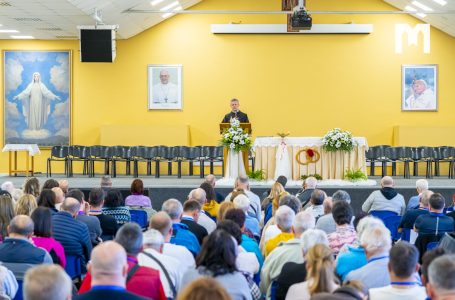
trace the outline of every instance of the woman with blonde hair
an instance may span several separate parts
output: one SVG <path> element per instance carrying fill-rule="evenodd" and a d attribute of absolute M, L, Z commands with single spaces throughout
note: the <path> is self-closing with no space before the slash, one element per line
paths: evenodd
<path fill-rule="evenodd" d="M 177 300 L 211 300 L 215 299 L 220 300 L 230 300 L 232 299 L 224 287 L 215 280 L 209 277 L 204 277 L 194 281 L 186 287 L 183 291 L 179 293 Z"/>
<path fill-rule="evenodd" d="M 336 282 L 334 270 L 335 264 L 332 250 L 328 246 L 321 244 L 317 244 L 309 250 L 305 257 L 307 273 L 307 277 L 306 281 L 292 285 L 289 289 L 286 295 L 286 300 L 309 300 L 313 295 L 324 292 L 331 293 L 340 286 Z"/>
<path fill-rule="evenodd" d="M 30 216 L 34 209 L 36 209 L 38 205 L 36 199 L 33 195 L 29 194 L 25 194 L 21 197 L 20 197 L 16 204 L 16 215 L 25 215 Z"/>
<path fill-rule="evenodd" d="M 219 222 L 225 219 L 226 212 L 230 210 L 231 209 L 235 208 L 234 203 L 230 201 L 225 201 L 220 204 L 218 212 L 217 222 Z"/>

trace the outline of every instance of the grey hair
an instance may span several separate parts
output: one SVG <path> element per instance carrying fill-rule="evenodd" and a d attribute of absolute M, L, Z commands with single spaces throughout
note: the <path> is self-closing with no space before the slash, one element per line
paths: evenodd
<path fill-rule="evenodd" d="M 233 201 L 235 208 L 238 208 L 242 210 L 246 213 L 248 210 L 250 206 L 250 202 L 249 198 L 246 195 L 240 194 L 236 196 Z"/>
<path fill-rule="evenodd" d="M 356 229 L 359 239 L 365 229 L 369 227 L 382 226 L 384 226 L 384 223 L 379 219 L 375 217 L 371 216 L 367 216 L 363 218 L 362 218 L 357 225 L 357 227 Z"/>
<path fill-rule="evenodd" d="M 418 179 L 416 182 L 416 189 L 420 191 L 421 192 L 426 191 L 424 190 L 428 190 L 429 186 L 429 184 L 427 180 L 425 179 Z"/>
<path fill-rule="evenodd" d="M 296 235 L 301 234 L 307 230 L 312 229 L 315 227 L 315 222 L 316 222 L 315 218 L 312 213 L 303 211 L 303 212 L 298 213 L 295 217 L 293 227 L 294 225 L 294 230 Z"/>
<path fill-rule="evenodd" d="M 453 292 L 455 291 L 455 254 L 446 254 L 435 259 L 430 263 L 428 272 L 429 276 L 429 281 L 436 290 L 441 293 L 450 291 Z"/>
<path fill-rule="evenodd" d="M 286 195 L 281 198 L 280 199 L 279 203 L 279 207 L 283 206 L 287 206 L 291 208 L 294 212 L 296 215 L 301 209 L 301 204 L 300 200 L 296 197 L 292 195 Z"/>
<path fill-rule="evenodd" d="M 238 176 L 235 181 L 235 186 L 236 188 L 238 184 L 247 185 L 249 184 L 249 178 L 246 176 Z"/>
<path fill-rule="evenodd" d="M 28 216 L 24 215 L 18 215 L 13 218 L 10 222 L 9 227 L 9 232 L 23 236 L 28 236 L 34 233 L 34 223 L 32 219 Z"/>
<path fill-rule="evenodd" d="M 101 178 L 100 186 L 103 187 L 111 187 L 112 185 L 112 181 L 110 176 L 106 175 Z"/>
<path fill-rule="evenodd" d="M 374 253 L 384 252 L 388 252 L 391 247 L 391 234 L 389 230 L 383 225 L 381 226 L 370 226 L 364 229 L 360 237 L 360 244 L 364 247 L 366 251 Z"/>
<path fill-rule="evenodd" d="M 1 186 L 1 190 L 9 192 L 11 195 L 14 189 L 15 188 L 13 183 L 10 181 L 7 181 L 3 182 Z"/>
<path fill-rule="evenodd" d="M 283 231 L 287 232 L 291 230 L 294 220 L 295 216 L 295 212 L 289 207 L 284 205 L 285 206 L 280 206 L 277 210 L 275 214 L 275 219 L 277 224 L 280 228 Z"/>
<path fill-rule="evenodd" d="M 421 193 L 419 200 L 425 207 L 429 206 L 429 201 L 430 197 L 434 194 L 434 192 L 430 190 L 426 190 Z"/>
<path fill-rule="evenodd" d="M 206 203 L 206 191 L 201 188 L 196 188 L 191 191 L 188 196 L 188 200 L 192 200 L 191 199 L 198 201 L 202 206 Z"/>
<path fill-rule="evenodd" d="M 343 190 L 337 190 L 332 196 L 332 201 L 334 202 L 341 201 L 345 201 L 350 204 L 351 203 L 351 199 L 350 194 Z"/>
<path fill-rule="evenodd" d="M 301 241 L 302 250 L 305 254 L 306 253 L 313 247 L 318 244 L 322 244 L 328 246 L 329 244 L 327 236 L 327 234 L 323 231 L 319 229 L 307 229 L 302 235 L 300 239 Z"/>
<path fill-rule="evenodd" d="M 164 238 L 162 234 L 157 230 L 154 229 L 150 229 L 143 233 L 143 243 L 144 247 L 150 247 L 158 250 L 164 243 Z"/>
<path fill-rule="evenodd" d="M 183 207 L 179 200 L 172 198 L 170 199 L 165 201 L 162 206 L 162 210 L 168 214 L 172 220 L 180 219 L 181 216 L 183 212 Z"/>
<path fill-rule="evenodd" d="M 70 278 L 66 273 L 63 268 L 58 265 L 53 264 L 39 265 L 28 270 L 25 275 L 23 289 L 24 300 L 57 300 L 68 299 L 72 294 L 72 282 Z"/>
<path fill-rule="evenodd" d="M 142 245 L 142 231 L 140 226 L 136 223 L 131 222 L 127 223 L 120 227 L 115 236 L 115 241 L 123 247 L 128 254 L 135 256 L 141 251 Z"/>
<path fill-rule="evenodd" d="M 310 176 L 311 177 L 306 178 L 304 182 L 307 188 L 313 189 L 311 188 L 316 188 L 318 180 L 314 177 Z"/>

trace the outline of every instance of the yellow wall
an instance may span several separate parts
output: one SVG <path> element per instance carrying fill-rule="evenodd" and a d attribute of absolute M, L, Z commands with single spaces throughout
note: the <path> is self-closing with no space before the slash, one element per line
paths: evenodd
<path fill-rule="evenodd" d="M 241 109 L 249 114 L 255 136 L 274 135 L 278 132 L 289 131 L 294 136 L 321 136 L 333 126 L 351 130 L 356 136 L 366 136 L 370 145 L 392 143 L 393 126 L 443 126 L 454 125 L 455 100 L 455 86 L 452 82 L 455 77 L 455 38 L 435 29 L 431 28 L 431 54 L 422 54 L 422 47 L 404 47 L 404 54 L 394 54 L 394 24 L 399 23 L 417 24 L 421 21 L 405 15 L 313 15 L 313 23 L 372 23 L 375 31 L 368 35 L 252 35 L 215 35 L 210 32 L 210 24 L 234 22 L 251 23 L 285 23 L 285 15 L 178 15 L 130 39 L 117 41 L 118 51 L 115 63 L 79 63 L 79 41 L 0 41 L 0 49 L 21 49 L 40 50 L 73 49 L 73 76 L 72 131 L 74 144 L 96 144 L 100 142 L 100 127 L 108 125 L 162 125 L 173 124 L 190 126 L 191 145 L 216 144 L 219 138 L 217 127 L 224 114 L 228 112 L 229 99 L 236 96 L 241 102 Z M 439 64 L 439 112 L 401 112 L 401 68 L 401 64 Z M 147 68 L 148 64 L 183 64 L 184 111 L 147 111 Z M 281 0 L 205 0 L 191 9 L 202 10 L 281 10 Z M 321 0 L 308 2 L 309 10 L 396 10 L 379 0 Z M 48 152 L 44 152 L 37 160 L 37 171 L 46 171 L 44 162 Z M 7 154 L 0 154 L 0 172 L 7 171 Z"/>

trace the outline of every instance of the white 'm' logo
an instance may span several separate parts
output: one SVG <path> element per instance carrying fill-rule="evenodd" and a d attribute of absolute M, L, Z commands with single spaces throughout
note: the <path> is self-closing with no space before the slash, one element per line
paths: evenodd
<path fill-rule="evenodd" d="M 423 52 L 428 54 L 430 51 L 430 24 L 418 24 L 413 28 L 407 24 L 396 24 L 395 29 L 395 53 L 402 53 L 403 49 L 403 35 L 406 33 L 408 37 L 408 46 L 414 45 L 417 46 L 418 42 L 418 38 L 419 32 L 422 32 L 424 45 L 423 46 Z"/>

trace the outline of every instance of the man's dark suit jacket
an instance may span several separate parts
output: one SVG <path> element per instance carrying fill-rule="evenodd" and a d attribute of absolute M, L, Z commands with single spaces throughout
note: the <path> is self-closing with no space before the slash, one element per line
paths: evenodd
<path fill-rule="evenodd" d="M 231 118 L 237 118 L 240 122 L 241 123 L 249 123 L 248 115 L 240 111 L 236 112 L 238 113 L 231 112 L 225 115 L 222 121 L 222 123 L 230 123 Z"/>

